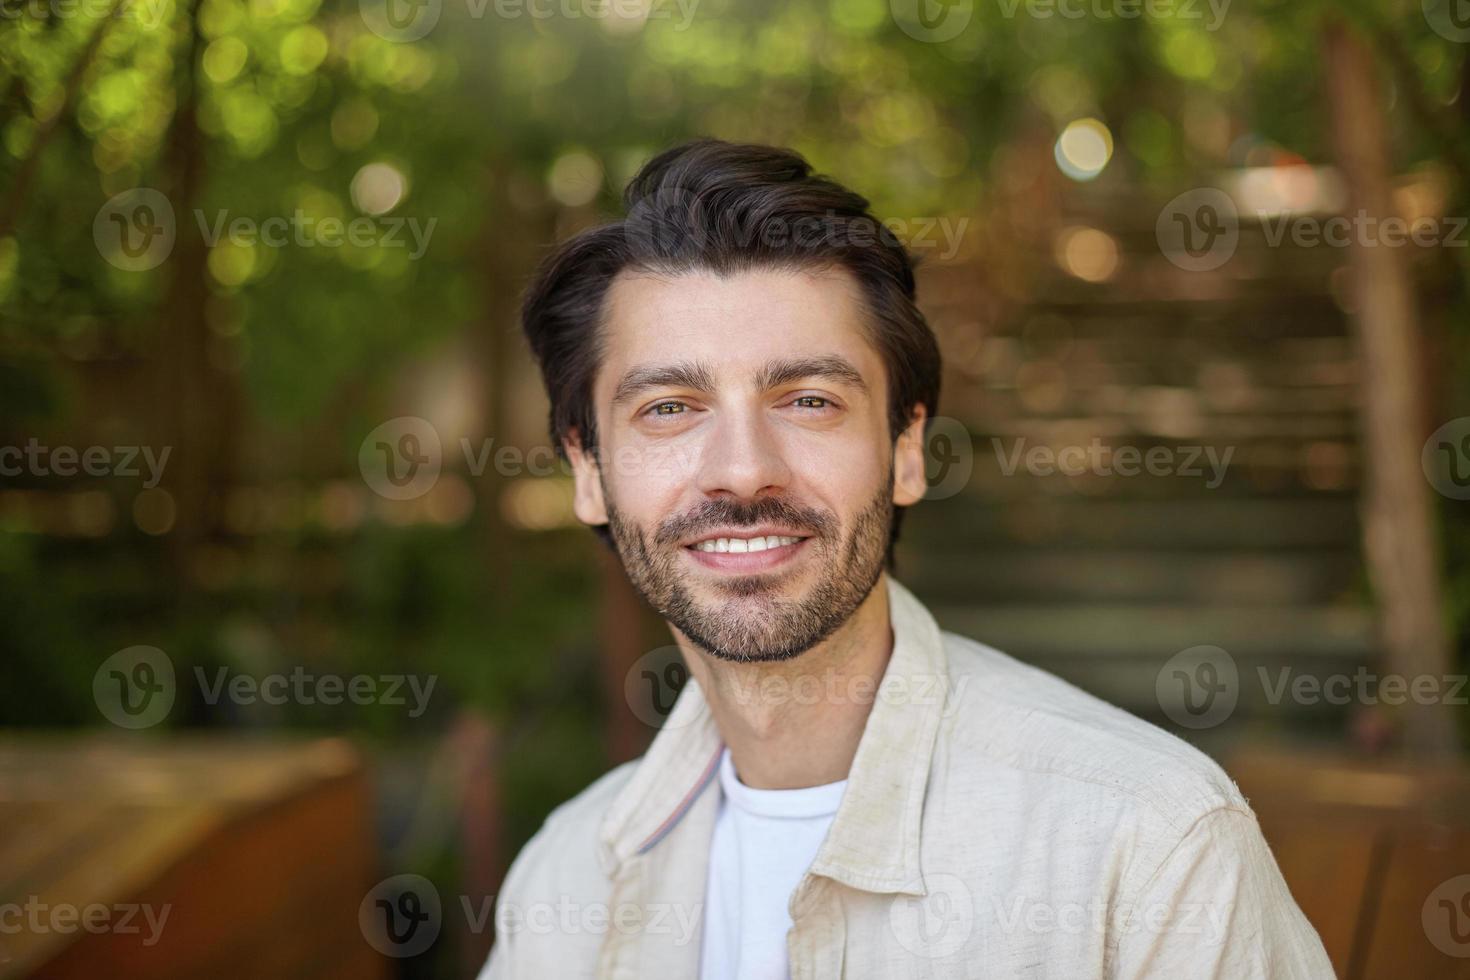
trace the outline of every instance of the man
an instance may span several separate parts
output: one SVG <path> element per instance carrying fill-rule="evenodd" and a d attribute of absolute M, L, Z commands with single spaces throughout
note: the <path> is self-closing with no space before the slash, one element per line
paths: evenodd
<path fill-rule="evenodd" d="M 542 266 L 524 304 L 524 326 L 550 394 L 552 434 L 573 465 L 576 515 L 612 544 L 639 593 L 667 620 L 692 676 L 645 757 L 613 770 L 554 813 L 516 861 L 501 893 L 487 978 L 668 978 L 1147 977 L 1332 977 L 1322 944 L 1291 898 L 1245 800 L 1217 766 L 1181 741 L 1052 677 L 971 640 L 941 632 L 923 605 L 884 572 L 902 511 L 925 495 L 923 431 L 935 410 L 941 362 L 933 336 L 915 305 L 911 258 L 854 195 L 785 150 L 702 140 L 662 153 L 627 188 L 628 220 L 588 231 L 563 244 Z"/>

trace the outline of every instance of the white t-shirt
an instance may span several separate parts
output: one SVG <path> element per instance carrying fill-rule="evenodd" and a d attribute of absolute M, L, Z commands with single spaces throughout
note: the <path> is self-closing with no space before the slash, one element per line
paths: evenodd
<path fill-rule="evenodd" d="M 738 780 L 727 748 L 720 759 L 718 774 L 722 796 L 710 846 L 700 980 L 789 980 L 786 936 L 792 925 L 788 901 L 818 852 L 841 801 L 847 780 L 792 791 L 751 789 Z"/>

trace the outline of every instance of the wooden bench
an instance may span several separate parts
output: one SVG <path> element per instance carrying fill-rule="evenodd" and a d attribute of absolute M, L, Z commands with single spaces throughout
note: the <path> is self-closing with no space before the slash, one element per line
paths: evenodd
<path fill-rule="evenodd" d="M 365 942 L 358 925 L 358 905 L 376 881 L 371 800 L 359 758 L 346 742 L 333 739 L 299 743 L 112 737 L 12 738 L 0 744 L 0 907 L 42 923 L 0 930 L 0 977 L 73 978 L 123 977 L 174 978 L 376 978 L 385 976 L 386 961 Z M 106 914 L 109 927 L 90 932 L 80 924 L 89 907 L 99 924 Z M 124 931 L 123 906 L 141 906 L 155 915 L 133 914 Z"/>
<path fill-rule="evenodd" d="M 1470 876 L 1470 770 L 1459 764 L 1406 764 L 1351 759 L 1338 754 L 1252 749 L 1235 751 L 1226 766 L 1257 813 L 1277 861 L 1298 903 L 1320 933 L 1338 976 L 1344 980 L 1393 980 L 1426 978 L 1470 980 L 1470 879 L 1443 887 L 1458 876 Z"/>

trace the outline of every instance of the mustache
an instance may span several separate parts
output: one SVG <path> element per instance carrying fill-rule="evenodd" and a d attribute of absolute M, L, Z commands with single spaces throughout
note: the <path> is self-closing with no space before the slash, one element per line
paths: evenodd
<path fill-rule="evenodd" d="M 660 525 L 654 541 L 662 545 L 674 545 L 705 530 L 730 526 L 752 526 L 764 523 L 775 523 L 816 536 L 833 533 L 837 528 L 837 521 L 831 514 L 811 508 L 800 506 L 781 498 L 770 497 L 752 501 L 721 499 L 707 500 L 693 511 L 667 520 Z"/>

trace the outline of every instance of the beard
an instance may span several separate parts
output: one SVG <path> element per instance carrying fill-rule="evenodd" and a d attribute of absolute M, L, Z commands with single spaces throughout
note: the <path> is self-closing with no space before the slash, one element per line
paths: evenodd
<path fill-rule="evenodd" d="M 894 516 L 890 479 L 880 484 L 880 492 L 856 516 L 845 534 L 836 516 L 775 497 L 746 502 L 712 498 L 692 512 L 665 520 L 650 535 L 618 512 L 604 486 L 610 533 L 617 553 L 634 588 L 649 605 L 700 648 L 722 660 L 741 663 L 790 661 L 832 635 L 857 610 L 879 580 L 886 558 Z M 711 598 L 695 596 L 680 545 L 701 531 L 727 527 L 750 527 L 771 522 L 807 535 L 806 569 L 814 569 L 819 579 L 800 596 L 782 596 L 783 581 L 801 573 L 801 569 L 733 577 L 709 585 L 717 594 Z"/>

